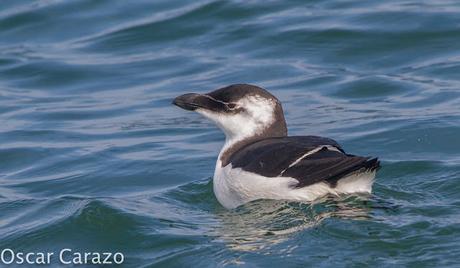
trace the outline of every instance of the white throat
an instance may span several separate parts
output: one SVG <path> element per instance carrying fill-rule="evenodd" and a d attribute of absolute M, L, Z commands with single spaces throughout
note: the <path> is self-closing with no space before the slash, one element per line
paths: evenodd
<path fill-rule="evenodd" d="M 243 98 L 236 103 L 238 108 L 239 106 L 245 110 L 238 113 L 222 113 L 201 109 L 197 109 L 196 111 L 216 123 L 216 124 L 224 133 L 226 137 L 225 143 L 219 155 L 219 159 L 224 152 L 235 144 L 243 140 L 262 134 L 266 129 L 272 125 L 275 119 L 275 107 L 276 103 L 272 100 L 264 98 L 255 95 Z"/>

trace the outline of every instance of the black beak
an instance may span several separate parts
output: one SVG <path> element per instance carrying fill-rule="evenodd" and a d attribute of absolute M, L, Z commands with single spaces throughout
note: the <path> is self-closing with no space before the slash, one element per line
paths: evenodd
<path fill-rule="evenodd" d="M 173 100 L 172 104 L 184 109 L 187 110 L 193 111 L 199 108 L 215 111 L 220 111 L 225 110 L 225 105 L 222 103 L 216 101 L 206 95 L 199 94 L 193 93 L 189 93 L 177 97 Z"/>
<path fill-rule="evenodd" d="M 200 107 L 200 102 L 201 104 L 200 98 L 202 98 L 203 97 L 199 94 L 193 93 L 189 93 L 177 97 L 174 99 L 172 103 L 177 106 L 186 110 L 188 110 L 192 111 Z"/>

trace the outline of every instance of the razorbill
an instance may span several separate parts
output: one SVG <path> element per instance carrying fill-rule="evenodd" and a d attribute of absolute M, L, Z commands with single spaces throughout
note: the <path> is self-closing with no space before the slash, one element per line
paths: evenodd
<path fill-rule="evenodd" d="M 370 193 L 375 175 L 380 165 L 377 158 L 364 157 L 347 154 L 337 142 L 331 139 L 317 136 L 287 136 L 287 129 L 282 107 L 278 99 L 263 88 L 246 84 L 235 84 L 204 94 L 189 93 L 176 97 L 172 103 L 184 109 L 197 112 L 215 123 L 225 133 L 226 141 L 218 156 L 213 179 L 213 189 L 218 200 L 225 208 L 235 208 L 250 201 L 260 199 L 279 199 L 305 201 L 312 201 L 327 194 Z"/>

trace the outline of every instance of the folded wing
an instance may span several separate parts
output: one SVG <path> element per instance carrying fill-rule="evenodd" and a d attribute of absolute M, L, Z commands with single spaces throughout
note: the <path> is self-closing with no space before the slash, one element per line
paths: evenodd
<path fill-rule="evenodd" d="M 322 181 L 329 183 L 333 187 L 336 185 L 338 180 L 351 173 L 359 171 L 375 170 L 379 168 L 379 162 L 377 158 L 362 157 L 346 154 L 337 142 L 331 139 L 314 136 L 294 136 L 290 137 L 272 138 L 262 140 L 245 147 L 231 156 L 230 162 L 234 168 L 241 168 L 246 171 L 256 173 L 268 177 L 290 177 L 295 178 L 298 182 L 296 188 L 304 187 Z"/>

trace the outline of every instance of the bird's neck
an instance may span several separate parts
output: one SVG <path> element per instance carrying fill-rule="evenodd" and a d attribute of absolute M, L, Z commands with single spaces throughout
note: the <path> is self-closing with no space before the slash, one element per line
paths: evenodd
<path fill-rule="evenodd" d="M 225 166 L 230 163 L 231 157 L 232 155 L 248 145 L 261 140 L 269 138 L 282 137 L 287 136 L 287 129 L 285 123 L 283 119 L 282 124 L 274 125 L 268 127 L 259 133 L 257 133 L 250 135 L 226 135 L 225 143 L 219 154 L 218 158 L 218 162 L 221 166 Z"/>
<path fill-rule="evenodd" d="M 260 140 L 260 136 L 252 136 L 250 137 L 237 138 L 235 137 L 226 137 L 225 143 L 224 144 L 219 154 L 218 158 L 223 166 L 226 166 L 229 162 L 231 156 L 242 148 L 246 146 L 259 140 Z"/>

